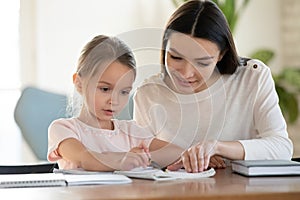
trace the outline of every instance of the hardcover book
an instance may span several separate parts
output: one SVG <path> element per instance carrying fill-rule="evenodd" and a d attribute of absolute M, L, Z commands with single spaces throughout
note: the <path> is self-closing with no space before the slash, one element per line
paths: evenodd
<path fill-rule="evenodd" d="M 300 163 L 295 161 L 287 160 L 235 160 L 237 161 L 232 161 L 232 170 L 237 173 L 247 176 L 275 176 L 294 175 L 300 175 Z"/>

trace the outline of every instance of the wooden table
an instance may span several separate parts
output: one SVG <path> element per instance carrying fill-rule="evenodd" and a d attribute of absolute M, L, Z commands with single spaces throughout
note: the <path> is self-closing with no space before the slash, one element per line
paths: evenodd
<path fill-rule="evenodd" d="M 249 178 L 233 173 L 229 167 L 226 169 L 219 169 L 213 178 L 208 178 L 197 180 L 183 180 L 159 182 L 147 180 L 134 179 L 133 184 L 117 185 L 80 186 L 68 187 L 36 188 L 2 189 L 0 189 L 0 198 L 5 197 L 11 199 L 50 200 L 63 199 L 61 200 L 94 199 L 103 199 L 107 200 L 112 199 L 173 199 L 216 199 L 220 200 L 235 199 L 245 199 L 266 200 L 270 199 L 274 200 L 279 199 L 300 199 L 300 176 L 290 177 L 261 177 Z"/>

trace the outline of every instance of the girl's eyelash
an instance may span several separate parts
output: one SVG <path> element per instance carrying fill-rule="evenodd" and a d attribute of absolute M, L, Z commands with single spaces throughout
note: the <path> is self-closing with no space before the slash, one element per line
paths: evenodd
<path fill-rule="evenodd" d="M 110 92 L 111 89 L 108 87 L 99 87 L 99 89 L 103 92 Z M 130 91 L 124 90 L 123 90 L 119 92 L 123 95 L 129 95 L 130 93 Z"/>
<path fill-rule="evenodd" d="M 183 59 L 181 57 L 175 56 L 171 54 L 170 53 L 170 57 L 173 59 L 177 59 L 178 60 Z"/>
<path fill-rule="evenodd" d="M 129 91 L 123 90 L 125 91 L 121 91 L 121 94 L 125 95 L 129 95 L 130 93 L 130 91 Z"/>
<path fill-rule="evenodd" d="M 100 87 L 99 89 L 104 92 L 108 92 L 110 89 L 111 88 L 105 87 Z"/>

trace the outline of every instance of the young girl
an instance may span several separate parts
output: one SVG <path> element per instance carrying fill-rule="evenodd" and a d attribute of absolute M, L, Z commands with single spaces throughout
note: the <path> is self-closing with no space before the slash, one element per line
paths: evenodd
<path fill-rule="evenodd" d="M 142 86 L 138 88 L 134 100 L 134 118 L 140 125 L 150 126 L 158 138 L 174 143 L 187 150 L 182 155 L 182 162 L 168 169 L 175 169 L 183 165 L 187 171 L 194 172 L 205 170 L 208 166 L 221 168 L 226 167 L 223 158 L 230 159 L 243 159 L 247 160 L 260 159 L 290 159 L 293 152 L 293 146 L 286 129 L 286 124 L 278 104 L 278 98 L 269 68 L 258 60 L 244 59 L 240 60 L 237 54 L 233 38 L 225 17 L 219 8 L 212 1 L 192 0 L 186 2 L 175 11 L 168 21 L 163 37 L 161 56 L 161 73 L 147 79 Z"/>
<path fill-rule="evenodd" d="M 129 170 L 136 167 L 145 167 L 149 165 L 150 158 L 158 163 L 162 167 L 170 164 L 180 157 L 182 149 L 176 146 L 154 138 L 152 134 L 145 129 L 139 127 L 134 121 L 116 120 L 112 117 L 118 114 L 126 104 L 136 75 L 135 68 L 135 60 L 131 51 L 123 42 L 116 38 L 100 35 L 97 36 L 85 46 L 79 59 L 77 71 L 73 76 L 73 81 L 76 89 L 82 98 L 82 103 L 80 112 L 78 116 L 73 118 L 56 120 L 49 126 L 48 153 L 48 160 L 58 162 L 60 168 L 67 169 L 81 168 L 87 170 L 98 171 Z"/>

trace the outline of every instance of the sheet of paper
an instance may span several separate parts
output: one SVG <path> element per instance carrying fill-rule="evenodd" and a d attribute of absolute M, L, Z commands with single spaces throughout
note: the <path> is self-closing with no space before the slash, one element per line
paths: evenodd
<path fill-rule="evenodd" d="M 113 172 L 116 174 L 120 174 L 133 178 L 137 178 L 154 180 L 163 181 L 167 180 L 186 179 L 194 179 L 205 178 L 210 177 L 215 175 L 215 170 L 212 168 L 206 171 L 197 173 L 189 173 L 183 170 L 175 171 L 164 171 L 154 168 L 148 167 L 146 168 L 136 168 L 132 170 L 128 171 L 117 171 Z"/>

